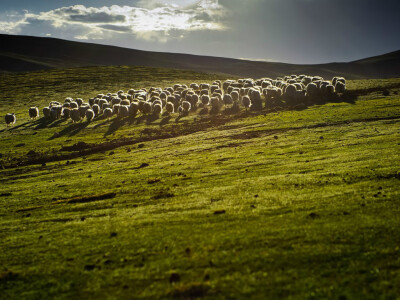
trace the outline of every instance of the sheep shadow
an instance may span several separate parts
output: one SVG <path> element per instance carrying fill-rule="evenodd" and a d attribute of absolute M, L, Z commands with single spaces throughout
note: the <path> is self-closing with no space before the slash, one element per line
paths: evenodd
<path fill-rule="evenodd" d="M 161 120 L 161 121 L 159 125 L 160 125 L 160 127 L 164 126 L 164 125 L 168 124 L 172 117 L 171 116 L 167 116 L 165 117 Z"/>
<path fill-rule="evenodd" d="M 61 119 L 60 119 L 56 121 L 55 121 L 48 126 L 48 128 L 52 128 L 57 126 L 61 124 L 62 123 L 66 122 L 68 119 L 64 118 L 63 118 Z"/>
<path fill-rule="evenodd" d="M 42 118 L 37 121 L 39 121 L 36 127 L 34 128 L 35 130 L 47 128 L 52 122 L 53 124 L 53 120 L 45 118 L 45 117 Z"/>
<path fill-rule="evenodd" d="M 89 122 L 82 122 L 80 123 L 74 123 L 69 126 L 64 128 L 64 129 L 50 137 L 48 140 L 52 140 L 66 135 L 70 136 L 74 136 L 75 135 L 85 128 L 91 123 Z"/>
<path fill-rule="evenodd" d="M 151 114 L 147 116 L 146 121 L 146 125 L 150 125 L 154 122 L 159 119 L 159 115 Z"/>
<path fill-rule="evenodd" d="M 114 133 L 121 127 L 128 123 L 128 119 L 126 117 L 125 119 L 115 118 L 111 123 L 107 131 L 104 135 L 104 137 L 105 137 Z"/>

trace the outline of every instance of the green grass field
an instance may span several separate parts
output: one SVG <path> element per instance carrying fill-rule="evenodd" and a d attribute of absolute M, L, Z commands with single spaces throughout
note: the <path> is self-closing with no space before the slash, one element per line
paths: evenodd
<path fill-rule="evenodd" d="M 243 112 L 233 116 L 224 115 L 200 117 L 195 113 L 180 119 L 175 116 L 153 120 L 99 120 L 74 124 L 69 121 L 29 121 L 27 110 L 31 105 L 42 107 L 52 100 L 62 101 L 67 96 L 88 98 L 102 92 L 154 86 L 166 87 L 174 83 L 209 82 L 224 76 L 172 70 L 131 67 L 94 67 L 21 74 L 0 75 L 0 115 L 10 112 L 18 113 L 16 126 L 7 129 L 3 122 L 0 128 L 0 299 L 84 298 L 99 299 L 209 298 L 214 299 L 286 299 L 400 299 L 400 79 L 349 81 L 348 86 L 350 97 L 345 101 L 312 106 L 302 110 Z"/>

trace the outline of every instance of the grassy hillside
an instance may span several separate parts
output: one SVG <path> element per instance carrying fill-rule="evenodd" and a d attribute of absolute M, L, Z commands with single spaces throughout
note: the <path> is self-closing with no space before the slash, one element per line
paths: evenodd
<path fill-rule="evenodd" d="M 324 77 L 344 76 L 350 79 L 375 78 L 388 78 L 400 76 L 400 51 L 358 61 L 346 63 L 332 63 L 313 65 L 300 65 L 281 63 L 250 61 L 217 57 L 144 51 L 103 45 L 68 41 L 59 39 L 27 36 L 0 35 L 0 72 L 17 72 L 39 70 L 45 70 L 53 68 L 64 68 L 94 66 L 126 65 L 186 69 L 204 72 L 221 73 L 247 77 L 276 77 L 291 74 L 318 74 Z"/>
<path fill-rule="evenodd" d="M 26 110 L 32 104 L 43 106 L 51 100 L 61 100 L 68 96 L 87 98 L 98 93 L 134 87 L 167 86 L 173 83 L 201 82 L 224 78 L 220 76 L 174 70 L 131 67 L 101 67 L 6 75 L 0 76 L 0 116 L 12 110 L 19 114 L 15 128 L 0 127 L 0 267 L 0 289 L 5 299 L 82 298 L 239 298 L 290 298 L 395 299 L 400 293 L 400 221 L 398 217 L 400 208 L 400 132 L 400 79 L 350 81 L 348 97 L 342 102 L 334 102 L 294 111 L 242 112 L 234 116 L 201 117 L 195 114 L 180 119 L 175 115 L 168 119 L 97 120 L 91 123 L 72 124 L 68 121 L 28 121 Z"/>

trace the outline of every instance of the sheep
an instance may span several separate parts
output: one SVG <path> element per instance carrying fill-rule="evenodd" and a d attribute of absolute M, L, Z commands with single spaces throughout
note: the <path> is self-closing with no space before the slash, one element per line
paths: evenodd
<path fill-rule="evenodd" d="M 39 117 L 39 109 L 36 107 L 30 107 L 29 110 L 29 115 L 32 120 L 34 120 Z"/>
<path fill-rule="evenodd" d="M 15 113 L 8 113 L 5 115 L 5 119 L 6 125 L 7 127 L 11 126 L 13 127 L 16 122 L 16 117 Z"/>
<path fill-rule="evenodd" d="M 231 95 L 229 94 L 225 94 L 223 98 L 223 101 L 225 105 L 232 105 L 233 103 L 233 99 Z"/>
<path fill-rule="evenodd" d="M 61 117 L 62 113 L 62 111 L 63 107 L 60 105 L 56 105 L 58 106 L 52 106 L 50 110 L 50 115 L 51 119 L 56 120 L 54 119 L 59 119 Z"/>
<path fill-rule="evenodd" d="M 70 107 L 71 109 L 75 108 L 78 108 L 79 107 L 77 103 L 75 102 L 70 102 L 69 108 Z"/>
<path fill-rule="evenodd" d="M 109 119 L 111 118 L 113 114 L 113 110 L 110 108 L 108 107 L 103 110 L 103 114 L 105 118 Z"/>
<path fill-rule="evenodd" d="M 94 121 L 93 120 L 95 116 L 95 114 L 93 110 L 89 108 L 89 109 L 86 110 L 85 115 L 88 122 Z"/>
<path fill-rule="evenodd" d="M 111 102 L 112 105 L 121 104 L 121 101 L 123 101 L 119 98 L 113 98 L 112 97 Z"/>
<path fill-rule="evenodd" d="M 162 105 L 160 104 L 155 104 L 153 107 L 153 114 L 158 116 L 158 115 L 162 114 L 163 110 Z"/>
<path fill-rule="evenodd" d="M 124 118 L 129 116 L 129 106 L 127 105 L 120 105 L 119 108 L 118 113 L 118 117 L 120 118 Z"/>
<path fill-rule="evenodd" d="M 80 121 L 81 121 L 81 116 L 78 108 L 74 108 L 70 110 L 70 117 L 73 123 Z"/>
<path fill-rule="evenodd" d="M 165 108 L 168 114 L 173 114 L 174 112 L 174 104 L 171 102 L 167 102 Z"/>
<path fill-rule="evenodd" d="M 218 97 L 211 97 L 210 102 L 211 107 L 210 114 L 213 115 L 217 114 L 219 112 L 221 107 L 221 103 Z"/>
<path fill-rule="evenodd" d="M 104 110 L 105 107 L 102 107 L 106 104 L 108 104 L 108 101 L 105 99 L 100 99 L 98 105 L 100 106 L 101 110 Z"/>
<path fill-rule="evenodd" d="M 81 118 L 82 120 L 85 117 L 86 113 L 87 110 L 91 108 L 90 107 L 88 104 L 83 104 L 83 102 L 79 108 L 79 110 Z"/>
<path fill-rule="evenodd" d="M 98 104 L 94 104 L 92 107 L 92 109 L 94 112 L 95 116 L 98 116 L 100 113 L 100 106 Z"/>
<path fill-rule="evenodd" d="M 183 113 L 186 115 L 188 114 L 191 109 L 191 103 L 187 101 L 182 101 L 182 104 L 181 105 L 183 109 Z"/>
<path fill-rule="evenodd" d="M 142 110 L 142 112 L 144 115 L 149 114 L 151 114 L 152 110 L 152 107 L 150 102 L 144 102 Z"/>
<path fill-rule="evenodd" d="M 202 95 L 201 98 L 201 103 L 205 106 L 207 106 L 208 105 L 210 101 L 210 97 L 207 95 Z"/>
<path fill-rule="evenodd" d="M 124 101 L 123 99 L 120 103 L 120 105 L 125 105 L 129 106 L 130 105 L 130 101 L 126 99 Z"/>
<path fill-rule="evenodd" d="M 239 101 L 240 96 L 239 92 L 235 91 L 232 91 L 230 94 L 232 98 L 233 101 Z"/>
<path fill-rule="evenodd" d="M 68 119 L 70 116 L 70 110 L 72 110 L 68 107 L 63 107 L 62 113 L 62 117 Z"/>
<path fill-rule="evenodd" d="M 133 117 L 135 117 L 137 114 L 139 110 L 139 103 L 137 102 L 133 102 L 130 104 L 129 111 L 129 115 Z"/>
<path fill-rule="evenodd" d="M 42 111 L 45 118 L 50 118 L 50 108 L 48 107 L 44 107 Z"/>
<path fill-rule="evenodd" d="M 182 106 L 179 106 L 178 109 L 179 116 L 183 116 L 184 112 L 184 110 Z"/>
<path fill-rule="evenodd" d="M 76 100 L 75 98 L 75 102 L 79 105 L 77 106 L 81 106 L 83 103 L 83 99 L 79 98 L 78 98 Z"/>
<path fill-rule="evenodd" d="M 242 101 L 242 105 L 245 107 L 246 111 L 252 106 L 252 104 L 249 96 L 243 96 Z"/>
<path fill-rule="evenodd" d="M 116 104 L 112 106 L 113 115 L 118 115 L 119 110 L 120 106 L 120 104 Z"/>
<path fill-rule="evenodd" d="M 251 102 L 251 106 L 252 110 L 262 110 L 262 101 L 260 91 L 257 89 L 253 89 L 250 95 Z"/>
<path fill-rule="evenodd" d="M 346 85 L 341 81 L 337 81 L 335 87 L 335 89 L 336 93 L 340 94 L 344 94 L 346 90 Z"/>

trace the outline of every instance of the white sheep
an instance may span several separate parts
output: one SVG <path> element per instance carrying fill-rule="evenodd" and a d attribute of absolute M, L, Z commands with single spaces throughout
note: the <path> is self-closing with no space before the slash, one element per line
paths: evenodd
<path fill-rule="evenodd" d="M 343 82 L 338 80 L 336 83 L 335 88 L 336 93 L 340 94 L 344 94 L 346 90 L 346 86 Z"/>
<path fill-rule="evenodd" d="M 242 104 L 246 109 L 246 111 L 250 108 L 252 104 L 249 96 L 245 95 L 247 96 L 243 96 L 242 100 Z"/>
<path fill-rule="evenodd" d="M 130 104 L 129 111 L 130 116 L 135 117 L 137 114 L 139 110 L 139 103 L 137 102 L 133 102 Z"/>
<path fill-rule="evenodd" d="M 183 109 L 185 113 L 188 113 L 190 111 L 191 107 L 191 103 L 187 101 L 182 101 L 182 105 L 181 103 Z"/>
<path fill-rule="evenodd" d="M 111 118 L 113 114 L 113 110 L 109 107 L 108 107 L 103 110 L 103 114 L 105 118 L 109 119 Z"/>
<path fill-rule="evenodd" d="M 209 95 L 202 95 L 201 98 L 201 103 L 205 106 L 207 106 L 209 104 L 210 100 L 210 99 Z"/>
<path fill-rule="evenodd" d="M 225 105 L 232 105 L 233 103 L 233 99 L 231 95 L 229 94 L 225 94 L 223 98 L 223 101 Z"/>
<path fill-rule="evenodd" d="M 48 107 L 44 107 L 42 111 L 45 118 L 50 118 L 50 108 Z"/>
<path fill-rule="evenodd" d="M 120 105 L 118 112 L 118 117 L 123 118 L 128 117 L 129 115 L 129 106 L 127 105 Z"/>
<path fill-rule="evenodd" d="M 94 110 L 95 116 L 98 116 L 100 113 L 100 106 L 98 104 L 94 104 L 92 107 L 93 112 Z"/>
<path fill-rule="evenodd" d="M 81 116 L 78 108 L 74 108 L 70 110 L 70 117 L 73 123 L 76 122 L 81 121 Z"/>
<path fill-rule="evenodd" d="M 63 107 L 62 112 L 62 117 L 68 119 L 70 116 L 70 110 L 72 110 L 68 107 Z"/>
<path fill-rule="evenodd" d="M 94 121 L 93 120 L 95 116 L 95 114 L 93 110 L 94 109 L 90 109 L 90 108 L 86 110 L 85 115 L 88 122 Z"/>
<path fill-rule="evenodd" d="M 34 120 L 39 117 L 39 109 L 36 107 L 30 107 L 29 110 L 29 114 L 30 118 Z"/>
<path fill-rule="evenodd" d="M 173 114 L 174 112 L 174 104 L 171 102 L 167 102 L 165 108 L 168 113 L 169 114 Z"/>
<path fill-rule="evenodd" d="M 153 114 L 158 116 L 158 115 L 162 114 L 163 110 L 162 105 L 158 103 L 154 105 L 153 108 Z"/>
<path fill-rule="evenodd" d="M 16 115 L 13 113 L 7 113 L 5 116 L 5 120 L 7 128 L 9 126 L 14 126 L 14 125 L 16 122 Z"/>

